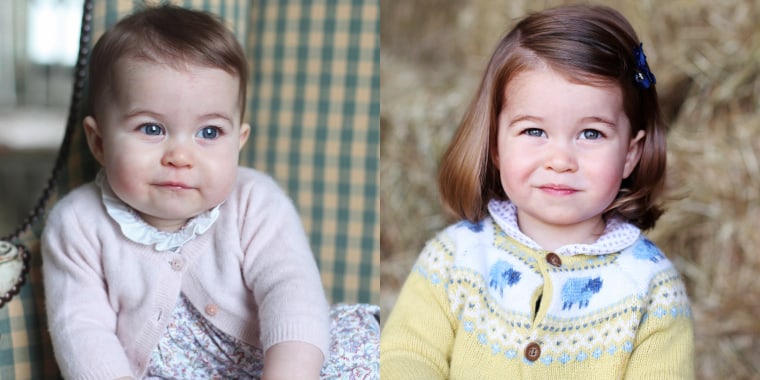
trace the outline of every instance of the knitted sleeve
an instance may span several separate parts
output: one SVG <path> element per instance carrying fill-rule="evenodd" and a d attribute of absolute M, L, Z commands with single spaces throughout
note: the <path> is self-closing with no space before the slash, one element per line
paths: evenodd
<path fill-rule="evenodd" d="M 447 266 L 451 264 L 450 246 L 440 235 L 426 246 L 403 286 L 395 305 L 385 325 L 381 336 L 380 361 L 381 379 L 386 380 L 421 379 L 447 379 L 449 375 L 449 365 L 457 321 L 451 310 L 446 290 L 447 278 Z"/>
<path fill-rule="evenodd" d="M 650 282 L 649 307 L 639 326 L 634 350 L 631 355 L 625 379 L 694 379 L 694 365 L 693 361 L 694 349 L 693 323 L 689 304 L 684 285 L 674 267 L 656 276 Z"/>
<path fill-rule="evenodd" d="M 100 255 L 102 248 L 94 232 L 101 221 L 97 216 L 97 198 L 92 196 L 91 187 L 71 194 L 60 201 L 51 211 L 42 236 L 43 271 L 47 314 L 49 329 L 56 359 L 64 379 L 106 379 L 132 375 L 127 357 L 116 335 L 116 314 L 109 302 Z"/>
<path fill-rule="evenodd" d="M 239 173 L 240 181 L 248 181 L 247 190 L 235 194 L 243 199 L 233 199 L 242 209 L 241 243 L 245 253 L 243 268 L 246 283 L 253 291 L 258 310 L 261 333 L 261 342 L 265 351 L 275 344 L 287 341 L 299 341 L 309 343 L 319 348 L 326 359 L 328 354 L 329 334 L 328 306 L 317 266 L 298 214 L 292 202 L 269 176 L 250 170 L 243 170 Z"/>

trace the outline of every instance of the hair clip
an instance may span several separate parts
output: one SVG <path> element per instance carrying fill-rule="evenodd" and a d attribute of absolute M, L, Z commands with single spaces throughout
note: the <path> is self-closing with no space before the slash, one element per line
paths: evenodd
<path fill-rule="evenodd" d="M 636 62 L 636 71 L 634 75 L 634 79 L 637 86 L 642 89 L 647 89 L 656 83 L 656 79 L 654 74 L 650 70 L 646 60 L 646 57 L 643 51 L 643 42 L 638 46 L 634 47 L 634 54 Z"/>

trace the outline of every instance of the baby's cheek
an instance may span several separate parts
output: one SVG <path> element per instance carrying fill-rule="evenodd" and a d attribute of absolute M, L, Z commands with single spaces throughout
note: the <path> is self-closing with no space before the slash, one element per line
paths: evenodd
<path fill-rule="evenodd" d="M 220 203 L 228 197 L 232 191 L 235 185 L 237 177 L 237 166 L 233 166 L 231 167 L 218 167 L 214 170 L 209 171 L 204 176 L 205 180 L 203 182 L 205 188 L 204 191 L 204 197 L 211 203 Z"/>
<path fill-rule="evenodd" d="M 139 198 L 137 182 L 131 177 L 115 177 L 109 174 L 109 179 L 108 181 L 111 188 L 115 195 L 120 199 L 134 208 L 133 201 L 137 198 Z"/>
<path fill-rule="evenodd" d="M 106 171 L 108 182 L 114 193 L 122 199 L 126 201 L 140 195 L 140 189 L 144 187 L 145 177 L 145 172 L 140 170 L 136 170 L 129 166 L 121 165 L 114 165 L 114 166 L 106 168 Z"/>

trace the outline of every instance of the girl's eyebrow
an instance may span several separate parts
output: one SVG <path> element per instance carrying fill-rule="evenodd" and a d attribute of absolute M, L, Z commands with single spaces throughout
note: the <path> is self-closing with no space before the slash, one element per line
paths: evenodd
<path fill-rule="evenodd" d="M 524 121 L 535 122 L 542 122 L 544 119 L 540 117 L 531 115 L 518 115 L 509 120 L 508 126 L 512 126 L 516 124 Z"/>
<path fill-rule="evenodd" d="M 588 116 L 590 117 L 585 117 L 581 119 L 581 123 L 583 124 L 588 123 L 599 123 L 606 124 L 611 127 L 617 127 L 617 122 L 614 121 L 610 118 L 608 118 L 600 116 Z"/>
<path fill-rule="evenodd" d="M 617 123 L 610 118 L 601 116 L 588 116 L 582 118 L 579 124 L 598 123 L 606 124 L 611 127 L 617 127 Z M 544 121 L 544 119 L 538 116 L 528 115 L 517 115 L 517 116 L 509 120 L 508 126 L 512 126 L 521 122 L 526 121 L 531 122 L 535 122 L 539 123 Z"/>

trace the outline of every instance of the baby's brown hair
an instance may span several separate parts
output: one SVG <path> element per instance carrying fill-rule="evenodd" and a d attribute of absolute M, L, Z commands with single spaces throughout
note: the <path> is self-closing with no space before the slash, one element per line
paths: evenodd
<path fill-rule="evenodd" d="M 99 38 L 90 56 L 88 79 L 89 83 L 88 102 L 89 112 L 97 119 L 103 103 L 114 90 L 116 65 L 120 59 L 134 59 L 166 64 L 176 69 L 181 69 L 189 63 L 223 70 L 239 78 L 239 98 L 242 120 L 244 115 L 248 77 L 248 67 L 244 51 L 234 35 L 219 18 L 209 13 L 168 5 L 162 5 L 143 9 L 121 20 Z"/>

